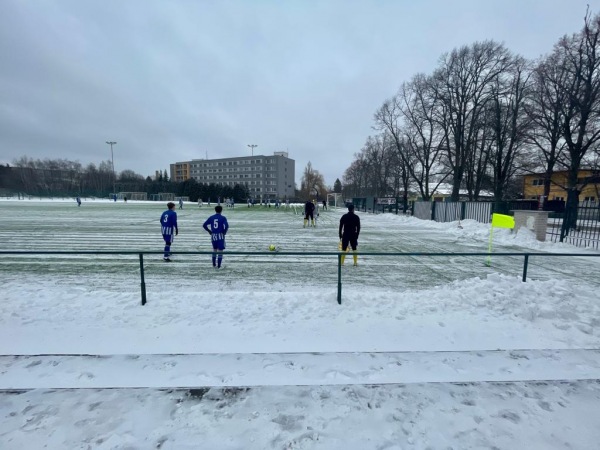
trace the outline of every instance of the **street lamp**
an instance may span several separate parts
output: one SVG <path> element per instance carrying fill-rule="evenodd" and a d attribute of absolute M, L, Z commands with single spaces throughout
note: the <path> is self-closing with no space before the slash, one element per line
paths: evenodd
<path fill-rule="evenodd" d="M 252 152 L 251 154 L 252 154 L 253 157 L 253 152 L 254 148 L 258 146 L 259 145 L 253 144 L 248 144 L 247 146 L 251 148 Z"/>
<path fill-rule="evenodd" d="M 111 157 L 113 176 L 113 194 L 116 194 L 116 186 L 115 188 L 116 178 L 114 166 L 113 146 L 114 145 L 118 144 L 117 143 L 116 141 L 106 141 L 106 144 L 109 144 L 111 148 Z"/>

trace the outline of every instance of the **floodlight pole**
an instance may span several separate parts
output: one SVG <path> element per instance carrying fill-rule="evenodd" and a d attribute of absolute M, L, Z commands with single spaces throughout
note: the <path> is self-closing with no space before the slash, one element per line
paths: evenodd
<path fill-rule="evenodd" d="M 111 158 L 113 177 L 113 194 L 116 194 L 116 186 L 115 188 L 116 182 L 116 176 L 114 166 L 113 146 L 117 144 L 117 142 L 115 141 L 106 141 L 106 143 L 110 145 L 111 149 Z"/>
<path fill-rule="evenodd" d="M 248 144 L 247 146 L 251 148 L 251 154 L 253 157 L 253 152 L 254 148 L 258 146 L 259 145 L 253 144 Z"/>

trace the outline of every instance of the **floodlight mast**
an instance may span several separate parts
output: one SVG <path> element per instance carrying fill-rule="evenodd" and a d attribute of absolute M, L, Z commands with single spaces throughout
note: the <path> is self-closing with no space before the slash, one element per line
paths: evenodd
<path fill-rule="evenodd" d="M 115 141 L 106 141 L 106 144 L 109 144 L 111 148 L 111 160 L 113 176 L 113 194 L 116 194 L 116 176 L 114 166 L 113 146 L 117 144 L 117 142 Z"/>

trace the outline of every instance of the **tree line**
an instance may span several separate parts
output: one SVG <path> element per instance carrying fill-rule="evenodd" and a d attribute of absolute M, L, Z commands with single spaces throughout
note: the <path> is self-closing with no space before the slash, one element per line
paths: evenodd
<path fill-rule="evenodd" d="M 8 192 L 19 192 L 37 196 L 54 196 L 73 197 L 77 196 L 107 198 L 114 192 L 145 192 L 149 195 L 161 193 L 173 193 L 177 196 L 189 197 L 194 203 L 200 199 L 232 198 L 239 202 L 248 200 L 249 192 L 245 185 L 228 186 L 217 184 L 204 184 L 192 179 L 181 182 L 170 181 L 166 170 L 162 172 L 154 179 L 149 176 L 145 178 L 130 169 L 114 174 L 110 160 L 103 161 L 98 165 L 91 163 L 84 167 L 81 163 L 62 159 L 35 159 L 24 156 L 14 161 L 13 166 L 0 164 L 0 187 Z"/>
<path fill-rule="evenodd" d="M 549 195 L 552 173 L 557 170 L 567 170 L 567 207 L 576 208 L 579 194 L 587 181 L 577 176 L 581 168 L 598 171 L 600 167 L 600 15 L 592 16 L 588 11 L 585 15 L 583 28 L 576 33 L 562 37 L 554 46 L 551 53 L 533 62 L 512 52 L 502 44 L 490 40 L 461 47 L 441 56 L 437 67 L 431 74 L 417 74 L 402 84 L 396 94 L 384 101 L 374 114 L 374 128 L 378 134 L 370 135 L 343 175 L 345 198 L 368 195 L 403 197 L 405 205 L 410 192 L 428 201 L 442 182 L 452 185 L 451 200 L 458 201 L 460 191 L 465 192 L 470 200 L 478 200 L 484 191 L 492 192 L 495 201 L 517 198 L 521 191 L 520 176 L 527 173 L 543 173 L 545 197 Z"/>

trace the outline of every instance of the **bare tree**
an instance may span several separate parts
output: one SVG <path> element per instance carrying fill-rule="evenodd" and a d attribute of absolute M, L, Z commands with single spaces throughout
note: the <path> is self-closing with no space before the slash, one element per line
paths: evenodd
<path fill-rule="evenodd" d="M 526 110 L 530 120 L 530 126 L 527 136 L 528 142 L 536 147 L 537 164 L 533 167 L 542 167 L 544 171 L 544 197 L 548 198 L 550 191 L 552 175 L 557 166 L 564 165 L 563 152 L 566 143 L 562 135 L 562 130 L 564 121 L 563 108 L 566 101 L 567 92 L 564 88 L 565 78 L 567 74 L 565 65 L 555 52 L 538 62 L 533 72 L 533 82 L 530 100 L 526 105 Z"/>
<path fill-rule="evenodd" d="M 468 201 L 478 201 L 481 192 L 484 188 L 491 189 L 492 184 L 490 173 L 490 160 L 492 152 L 493 140 L 491 137 L 492 133 L 492 128 L 488 125 L 491 121 L 492 112 L 490 107 L 486 107 L 478 126 L 473 143 L 472 156 L 465 161 L 464 185 L 467 192 Z"/>
<path fill-rule="evenodd" d="M 567 206 L 568 218 L 565 222 L 565 232 L 576 227 L 578 198 L 583 186 L 578 179 L 579 171 L 588 151 L 594 148 L 600 137 L 600 14 L 593 17 L 587 11 L 584 21 L 584 26 L 581 31 L 571 36 L 564 36 L 555 47 L 553 53 L 556 59 L 564 64 L 566 75 L 562 84 L 562 89 L 566 94 L 562 109 L 563 119 L 563 135 L 566 145 L 566 155 L 568 159 L 568 181 Z"/>
<path fill-rule="evenodd" d="M 423 199 L 428 201 L 432 194 L 449 175 L 449 171 L 440 161 L 447 144 L 446 137 L 436 122 L 435 118 L 436 110 L 439 106 L 439 100 L 432 86 L 431 79 L 419 73 L 410 82 L 403 84 L 396 97 L 404 119 L 404 125 L 401 129 L 405 151 L 398 154 L 406 156 L 403 160 L 414 182 L 417 186 Z"/>
<path fill-rule="evenodd" d="M 342 193 L 347 198 L 363 196 L 367 188 L 367 173 L 366 164 L 363 153 L 354 154 L 354 159 L 348 168 L 344 171 Z"/>
<path fill-rule="evenodd" d="M 392 142 L 388 133 L 383 133 L 375 136 L 369 136 L 362 150 L 364 157 L 365 168 L 367 177 L 366 182 L 367 194 L 379 197 L 388 195 L 390 189 L 389 185 L 391 166 L 390 162 Z"/>
<path fill-rule="evenodd" d="M 304 200 L 308 200 L 314 197 L 315 194 L 324 198 L 326 198 L 327 188 L 326 188 L 323 176 L 317 170 L 313 169 L 310 160 L 304 170 L 301 182 L 301 190 L 300 188 L 301 195 Z"/>
<path fill-rule="evenodd" d="M 492 114 L 489 115 L 492 140 L 490 160 L 492 166 L 494 199 L 498 201 L 504 200 L 504 190 L 514 175 L 518 167 L 517 162 L 525 142 L 526 132 L 529 124 L 529 120 L 524 107 L 530 93 L 531 81 L 531 73 L 528 62 L 520 56 L 515 56 L 509 66 L 492 81 L 490 93 L 489 106 Z"/>
<path fill-rule="evenodd" d="M 390 174 L 393 193 L 395 197 L 402 197 L 403 212 L 406 213 L 408 206 L 408 197 L 411 184 L 411 179 L 410 168 L 406 160 L 403 158 L 395 145 L 391 150 L 390 159 L 390 163 L 391 169 Z M 405 145 L 402 141 L 399 146 L 403 147 Z"/>
<path fill-rule="evenodd" d="M 462 47 L 442 56 L 440 67 L 433 73 L 432 86 L 441 104 L 436 113 L 436 119 L 443 131 L 448 145 L 446 147 L 447 161 L 451 170 L 453 183 L 451 201 L 458 201 L 460 189 L 469 158 L 472 158 L 481 125 L 481 116 L 489 96 L 491 83 L 505 71 L 510 62 L 510 53 L 503 45 L 492 41 L 485 41 Z"/>

